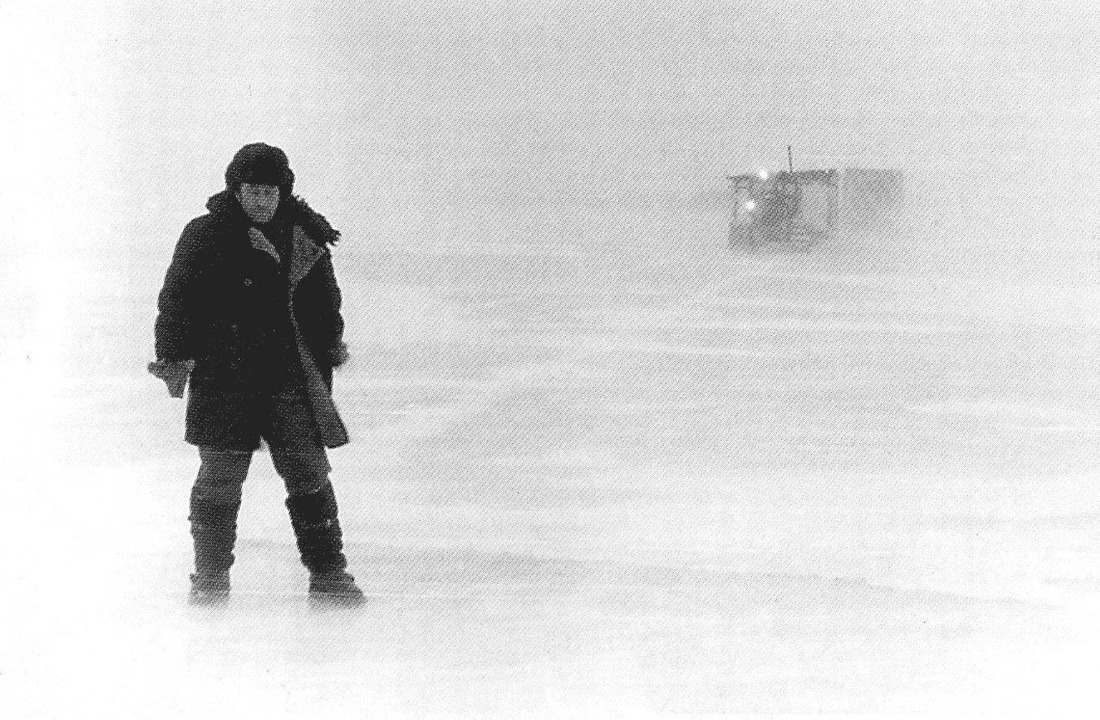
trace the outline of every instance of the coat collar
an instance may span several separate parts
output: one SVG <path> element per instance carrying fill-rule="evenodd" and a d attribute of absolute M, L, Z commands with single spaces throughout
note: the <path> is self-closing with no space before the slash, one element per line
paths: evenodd
<path fill-rule="evenodd" d="M 300 225 L 295 225 L 293 229 L 293 247 L 289 273 L 289 282 L 292 289 L 306 276 L 320 258 L 325 254 L 326 250 L 316 244 Z"/>
<path fill-rule="evenodd" d="M 309 272 L 326 251 L 313 240 L 300 225 L 295 225 L 293 230 L 291 255 L 288 276 L 291 288 L 295 287 Z M 275 247 L 263 233 L 251 226 L 248 230 L 249 241 L 252 248 L 269 256 L 277 264 L 282 264 L 282 259 Z"/>
<path fill-rule="evenodd" d="M 282 260 L 277 250 L 265 234 L 255 227 L 250 226 L 247 231 L 250 243 L 253 249 L 267 254 L 277 263 L 281 263 Z"/>
<path fill-rule="evenodd" d="M 288 277 L 292 288 L 300 282 L 326 252 L 326 248 L 340 241 L 340 233 L 332 227 L 324 217 L 308 206 L 304 201 L 294 195 L 283 201 L 284 205 L 278 212 L 286 221 L 293 224 L 293 243 Z M 215 218 L 231 221 L 244 220 L 242 210 L 235 196 L 227 189 L 209 198 L 207 208 Z M 268 238 L 256 228 L 248 227 L 248 239 L 252 248 L 269 256 L 277 263 L 282 262 L 279 254 Z"/>
<path fill-rule="evenodd" d="M 341 239 L 341 233 L 332 227 L 324 216 L 316 212 L 301 198 L 293 195 L 283 200 L 278 214 L 294 225 L 301 226 L 305 233 L 320 247 L 335 246 Z M 236 197 L 227 189 L 215 194 L 208 199 L 206 207 L 215 218 L 226 220 L 243 218 L 243 211 Z"/>

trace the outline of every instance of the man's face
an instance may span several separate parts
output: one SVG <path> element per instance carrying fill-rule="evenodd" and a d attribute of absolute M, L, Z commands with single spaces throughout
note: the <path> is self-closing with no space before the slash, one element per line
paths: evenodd
<path fill-rule="evenodd" d="M 278 207 L 280 199 L 280 191 L 278 186 L 247 183 L 242 183 L 237 196 L 243 209 L 253 222 L 261 224 L 269 222 L 273 217 Z"/>

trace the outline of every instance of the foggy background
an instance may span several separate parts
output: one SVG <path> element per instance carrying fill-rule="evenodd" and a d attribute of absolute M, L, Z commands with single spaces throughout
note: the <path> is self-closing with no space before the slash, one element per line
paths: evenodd
<path fill-rule="evenodd" d="M 163 717 L 358 715 L 366 706 L 398 718 L 474 712 L 588 717 L 654 713 L 1066 709 L 1086 688 L 1097 628 L 1100 435 L 1097 117 L 1100 11 L 1087 2 L 263 2 L 99 2 L 0 3 L 0 121 L 5 147 L 0 174 L 0 375 L 6 466 L 0 604 L 8 602 L 0 645 L 0 701 L 64 717 L 73 706 L 53 691 L 61 678 L 88 717 L 161 709 Z M 224 168 L 240 145 L 258 140 L 285 148 L 297 177 L 295 190 L 345 235 L 335 253 L 354 359 L 335 382 L 355 443 L 332 456 L 353 569 L 374 604 L 352 620 L 307 611 L 275 477 L 259 456 L 247 486 L 233 603 L 223 615 L 190 614 L 184 604 L 190 547 L 184 513 L 196 452 L 182 442 L 182 409 L 148 375 L 156 294 L 181 229 L 224 184 Z M 727 174 L 785 168 L 790 144 L 796 168 L 894 167 L 906 173 L 909 207 L 900 232 L 876 237 L 840 237 L 807 253 L 729 251 Z M 137 688 L 118 701 L 121 676 Z"/>
<path fill-rule="evenodd" d="M 136 3 L 6 5 L 9 67 L 7 115 L 16 134 L 35 141 L 14 143 L 7 181 L 17 199 L 43 196 L 25 180 L 50 178 L 57 191 L 82 198 L 101 221 L 139 223 L 145 233 L 167 233 L 193 212 L 196 191 L 220 186 L 226 158 L 243 143 L 261 139 L 288 149 L 303 192 L 334 214 L 339 226 L 368 242 L 375 215 L 405 213 L 402 223 L 414 243 L 454 206 L 475 202 L 659 202 L 678 207 L 723 202 L 725 174 L 785 164 L 785 145 L 792 144 L 799 167 L 887 166 L 904 168 L 919 182 L 941 223 L 965 221 L 980 232 L 966 241 L 1015 246 L 1027 236 L 1090 238 L 1094 227 L 1097 141 L 1090 124 L 1095 112 L 1097 12 L 1082 2 L 636 2 Z"/>

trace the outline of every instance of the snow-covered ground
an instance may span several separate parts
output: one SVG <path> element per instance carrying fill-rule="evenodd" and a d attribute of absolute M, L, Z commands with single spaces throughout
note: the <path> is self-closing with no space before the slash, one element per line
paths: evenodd
<path fill-rule="evenodd" d="M 198 457 L 181 439 L 183 407 L 143 370 L 151 352 L 155 295 L 171 250 L 171 239 L 128 240 L 125 253 L 9 247 L 0 274 L 4 392 L 13 443 L 5 454 L 0 712 L 8 718 L 615 717 L 760 713 L 1028 712 L 1045 717 L 1073 714 L 1095 698 L 1100 589 L 1100 418 L 1098 360 L 1100 288 L 1075 274 L 1002 272 L 923 254 L 921 237 L 829 244 L 808 253 L 728 251 L 722 213 L 558 207 L 469 207 L 400 234 L 407 219 L 372 218 L 376 233 L 352 232 L 336 252 L 354 358 L 337 376 L 337 398 L 355 442 L 331 454 L 351 565 L 371 601 L 355 611 L 310 607 L 276 476 L 261 455 L 247 484 L 233 597 L 224 607 L 194 608 L 185 602 L 191 556 L 185 505 Z"/>
<path fill-rule="evenodd" d="M 0 718 L 711 717 L 728 714 L 939 713 L 1089 717 L 1100 658 L 1100 347 L 1098 61 L 1100 6 L 1078 0 L 718 3 L 707 0 L 266 2 L 6 0 L 0 4 L 0 134 L 0 605 Z M 148 375 L 156 295 L 177 234 L 219 184 L 232 153 L 254 140 L 284 147 L 298 178 L 295 189 L 346 233 L 336 254 L 354 360 L 337 374 L 336 394 L 355 441 L 331 454 L 352 569 L 372 599 L 356 611 L 310 607 L 276 475 L 260 455 L 247 485 L 232 600 L 222 608 L 189 607 L 187 500 L 198 457 L 182 440 L 184 405 Z M 786 166 L 790 144 L 796 168 L 895 167 L 911 182 L 915 224 L 900 237 L 845 239 L 802 253 L 726 249 L 725 175 Z"/>

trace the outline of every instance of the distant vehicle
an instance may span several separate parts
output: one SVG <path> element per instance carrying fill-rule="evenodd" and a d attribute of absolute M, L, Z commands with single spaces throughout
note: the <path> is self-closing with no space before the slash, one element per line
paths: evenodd
<path fill-rule="evenodd" d="M 834 238 L 838 231 L 863 232 L 890 231 L 897 219 L 903 199 L 903 175 L 895 170 L 857 168 L 795 171 L 791 170 L 727 176 L 732 185 L 732 217 L 729 229 L 729 244 L 731 248 L 743 247 L 753 249 L 765 244 L 776 243 L 798 250 L 807 250 L 818 243 Z"/>

